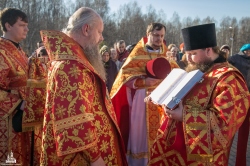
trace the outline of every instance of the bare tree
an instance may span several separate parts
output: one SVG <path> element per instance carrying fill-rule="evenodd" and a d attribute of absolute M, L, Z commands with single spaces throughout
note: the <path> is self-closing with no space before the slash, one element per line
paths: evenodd
<path fill-rule="evenodd" d="M 169 42 L 166 43 L 168 44 L 175 44 L 177 45 L 181 43 L 181 30 L 180 15 L 179 17 L 178 13 L 174 12 L 172 18 L 170 20 L 168 25 L 167 23 L 168 28 L 167 29 L 167 38 Z"/>
<path fill-rule="evenodd" d="M 238 31 L 237 42 L 235 43 L 236 47 L 235 50 L 236 48 L 235 52 L 238 52 L 239 50 L 244 44 L 249 43 L 250 43 L 250 29 L 249 24 L 250 26 L 250 17 L 246 17 L 242 18 L 239 22 L 239 27 Z"/>
<path fill-rule="evenodd" d="M 129 44 L 137 43 L 140 39 L 141 37 L 146 35 L 146 28 L 141 9 L 142 8 L 138 6 L 137 2 L 130 2 L 132 3 L 125 4 L 119 8 L 118 13 L 118 17 L 116 20 L 118 31 L 117 41 L 118 40 L 125 40 L 126 43 Z"/>
<path fill-rule="evenodd" d="M 188 27 L 193 25 L 193 21 L 191 17 L 185 17 L 187 18 L 183 18 L 182 24 L 182 28 Z"/>
<path fill-rule="evenodd" d="M 142 37 L 146 35 L 146 29 L 147 25 L 153 22 L 159 22 L 165 24 L 167 29 L 165 38 L 168 44 L 172 43 L 179 44 L 182 42 L 181 32 L 181 28 L 206 23 L 216 23 L 217 41 L 219 46 L 226 44 L 231 45 L 233 53 L 237 53 L 242 45 L 250 42 L 250 17 L 241 18 L 238 23 L 237 18 L 226 17 L 218 22 L 214 18 L 208 17 L 201 19 L 197 17 L 194 19 L 188 16 L 180 21 L 179 13 L 174 13 L 170 19 L 167 18 L 163 10 L 154 9 L 151 4 L 146 8 L 147 12 L 143 14 L 142 9 L 136 1 L 128 3 L 124 3 L 115 13 L 110 13 L 109 0 L 63 0 L 6 0 L 0 0 L 0 10 L 6 7 L 18 8 L 25 12 L 28 16 L 29 24 L 29 31 L 27 39 L 22 42 L 24 50 L 30 55 L 36 48 L 36 43 L 41 40 L 39 30 L 60 30 L 67 25 L 68 17 L 80 7 L 84 6 L 92 8 L 98 12 L 103 19 L 104 23 L 104 33 L 103 31 L 104 40 L 103 44 L 107 44 L 110 48 L 116 41 L 123 39 L 128 44 L 137 43 Z"/>
<path fill-rule="evenodd" d="M 230 30 L 232 19 L 229 17 L 224 17 L 221 21 L 219 25 L 221 26 L 218 28 L 217 29 L 217 41 L 219 46 L 221 46 L 225 44 L 229 45 L 230 47 L 231 40 L 230 38 L 232 37 L 231 28 Z"/>

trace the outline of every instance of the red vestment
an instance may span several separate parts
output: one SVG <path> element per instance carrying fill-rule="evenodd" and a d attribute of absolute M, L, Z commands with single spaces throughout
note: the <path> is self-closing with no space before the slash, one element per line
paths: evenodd
<path fill-rule="evenodd" d="M 25 54 L 21 48 L 17 48 L 12 42 L 4 38 L 0 38 L 0 162 L 5 162 L 8 154 L 12 151 L 17 163 L 24 165 L 28 165 L 29 161 L 30 150 L 29 137 L 29 133 L 16 133 L 12 128 L 12 117 L 15 115 L 17 106 L 21 103 L 21 101 L 26 99 L 26 87 L 28 76 L 28 60 Z"/>
<path fill-rule="evenodd" d="M 114 83 L 110 94 L 114 105 L 118 123 L 122 133 L 126 148 L 128 147 L 129 133 L 131 134 L 131 128 L 137 127 L 141 130 L 143 130 L 138 123 L 138 121 L 132 121 L 131 115 L 129 115 L 129 111 L 132 110 L 131 113 L 134 112 L 130 107 L 134 107 L 131 105 L 146 105 L 145 108 L 147 109 L 139 108 L 134 108 L 143 115 L 146 114 L 145 117 L 146 124 L 142 124 L 144 128 L 146 126 L 147 147 L 146 151 L 144 147 L 140 146 L 144 149 L 137 150 L 141 152 L 134 152 L 130 149 L 127 149 L 127 154 L 133 158 L 138 159 L 147 158 L 149 150 L 156 136 L 157 130 L 160 126 L 161 116 L 161 108 L 149 102 L 148 103 L 140 102 L 137 103 L 137 101 L 134 96 L 138 90 L 145 89 L 144 97 L 152 91 L 156 86 L 150 87 L 146 86 L 143 77 L 147 77 L 146 68 L 147 62 L 153 59 L 160 57 L 166 57 L 167 47 L 163 44 L 161 49 L 156 52 L 149 52 L 146 46 L 147 38 L 142 38 L 137 44 L 132 51 L 125 62 L 123 66 L 120 70 Z M 136 86 L 133 88 L 127 87 L 126 83 L 136 78 Z M 171 68 L 178 68 L 178 65 L 174 62 L 170 62 Z M 129 105 L 129 99 L 132 99 L 132 101 Z M 138 98 L 144 95 L 138 95 Z M 129 123 L 135 124 L 130 126 Z M 132 116 L 136 118 L 139 116 Z M 161 81 L 159 78 L 159 84 Z M 140 133 L 146 133 L 142 131 Z M 144 135 L 140 137 L 145 137 Z"/>
<path fill-rule="evenodd" d="M 51 67 L 49 70 L 47 86 L 47 95 L 44 119 L 42 146 L 41 164 L 45 166 L 48 165 L 65 165 L 69 166 L 78 165 L 90 165 L 91 162 L 95 161 L 101 156 L 107 165 L 127 165 L 122 140 L 111 101 L 104 81 L 97 73 L 86 58 L 82 49 L 79 44 L 62 32 L 52 31 L 41 31 L 41 36 L 49 55 L 51 62 Z"/>
<path fill-rule="evenodd" d="M 40 161 L 41 150 L 42 134 L 43 119 L 45 106 L 46 92 L 46 82 L 47 70 L 45 69 L 44 68 L 40 58 L 36 57 L 32 57 L 30 60 L 29 65 L 29 71 L 28 75 L 29 79 L 27 81 L 27 90 L 26 105 L 23 112 L 22 128 L 22 132 L 27 132 L 32 131 L 31 142 L 32 142 L 31 153 L 33 154 L 32 163 L 34 165 L 39 165 Z"/>
<path fill-rule="evenodd" d="M 242 124 L 247 114 L 249 107 L 249 95 L 246 84 L 243 77 L 237 69 L 233 68 L 227 62 L 215 64 L 207 73 L 206 71 L 203 82 L 197 84 L 197 86 L 189 92 L 187 96 L 183 100 L 183 122 L 179 122 L 172 119 L 166 119 L 159 130 L 155 141 L 151 150 L 149 165 L 184 165 L 228 165 L 228 161 L 230 149 L 234 136 L 236 132 Z"/>

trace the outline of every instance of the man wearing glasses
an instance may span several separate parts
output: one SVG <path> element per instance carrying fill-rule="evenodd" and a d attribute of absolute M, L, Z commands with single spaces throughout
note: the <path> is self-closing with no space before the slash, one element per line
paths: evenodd
<path fill-rule="evenodd" d="M 158 110 L 158 107 L 149 102 L 144 104 L 144 98 L 163 80 L 155 77 L 149 77 L 147 73 L 146 66 L 147 62 L 154 59 L 166 56 L 167 49 L 163 41 L 166 33 L 166 27 L 160 23 L 151 23 L 147 28 L 146 32 L 147 36 L 142 38 L 133 49 L 120 71 L 114 83 L 110 94 L 114 105 L 119 126 L 120 127 L 127 151 L 127 159 L 130 166 L 137 165 L 143 166 L 148 164 L 148 153 L 152 143 L 160 124 L 160 119 L 161 117 Z M 175 64 L 170 63 L 169 68 L 179 67 Z M 165 70 L 160 72 L 166 72 Z"/>

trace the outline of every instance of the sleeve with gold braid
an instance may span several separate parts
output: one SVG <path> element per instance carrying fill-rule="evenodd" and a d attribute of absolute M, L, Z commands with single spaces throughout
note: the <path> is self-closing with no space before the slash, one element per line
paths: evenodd
<path fill-rule="evenodd" d="M 26 106 L 24 110 L 23 117 L 22 127 L 22 131 L 32 131 L 37 127 L 42 127 L 43 119 L 43 112 L 45 107 L 46 91 L 46 78 L 47 74 L 44 69 L 41 62 L 40 63 L 40 59 L 35 57 L 30 60 L 29 69 L 29 78 L 27 81 L 27 93 Z"/>

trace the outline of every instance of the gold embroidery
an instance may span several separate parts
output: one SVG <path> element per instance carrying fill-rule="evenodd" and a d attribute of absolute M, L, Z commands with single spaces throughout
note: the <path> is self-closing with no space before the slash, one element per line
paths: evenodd
<path fill-rule="evenodd" d="M 189 130 L 207 130 L 207 125 L 206 124 L 197 122 L 198 123 L 191 123 L 187 124 L 186 129 Z"/>
<path fill-rule="evenodd" d="M 227 144 L 228 146 L 228 141 L 226 139 L 223 135 L 219 126 L 218 127 L 218 122 L 216 122 L 216 118 L 213 112 L 210 112 L 211 128 L 213 131 L 215 136 L 222 146 L 224 148 L 226 148 Z"/>
<path fill-rule="evenodd" d="M 27 87 L 34 88 L 46 88 L 46 79 L 41 80 L 33 79 L 28 79 L 27 82 Z"/>
<path fill-rule="evenodd" d="M 106 93 L 104 88 L 105 84 L 94 71 L 92 67 L 84 57 L 83 51 L 78 44 L 61 32 L 51 31 L 45 31 L 41 32 L 43 40 L 45 41 L 45 46 L 53 60 L 58 60 L 51 63 L 52 67 L 52 71 L 49 74 L 47 89 L 48 93 L 45 114 L 44 124 L 46 124 L 43 141 L 42 150 L 42 156 L 41 165 L 52 165 L 52 160 L 58 160 L 58 165 L 75 165 L 71 162 L 75 155 L 82 153 L 87 156 L 83 158 L 84 162 L 88 164 L 101 156 L 104 160 L 106 165 L 123 165 L 122 159 L 120 153 L 120 146 L 121 142 L 118 142 L 119 132 L 116 127 L 117 125 L 114 111 L 110 99 L 104 97 Z M 53 154 L 56 148 L 57 147 L 57 154 Z M 62 156 L 59 159 L 56 155 Z"/>
<path fill-rule="evenodd" d="M 148 153 L 147 152 L 137 153 L 137 154 L 130 152 L 132 151 L 127 151 L 127 155 L 132 156 L 132 158 L 136 159 L 147 158 L 148 158 Z"/>
<path fill-rule="evenodd" d="M 187 154 L 187 157 L 189 161 L 196 161 L 209 162 L 213 162 L 213 155 L 211 154 L 203 155 L 205 154 Z"/>
<path fill-rule="evenodd" d="M 77 68 L 75 64 L 74 63 L 72 68 L 70 68 L 70 71 L 68 73 L 72 76 L 70 77 L 74 77 L 76 80 L 78 77 L 79 74 L 80 76 L 80 71 L 78 67 Z"/>
<path fill-rule="evenodd" d="M 55 122 L 55 131 L 57 131 L 66 127 L 74 126 L 75 125 L 89 121 L 95 120 L 94 119 L 94 117 L 92 113 L 84 113 L 86 114 L 82 114 L 75 116 L 73 116 L 69 118 L 64 118 L 66 119 L 60 120 Z"/>

